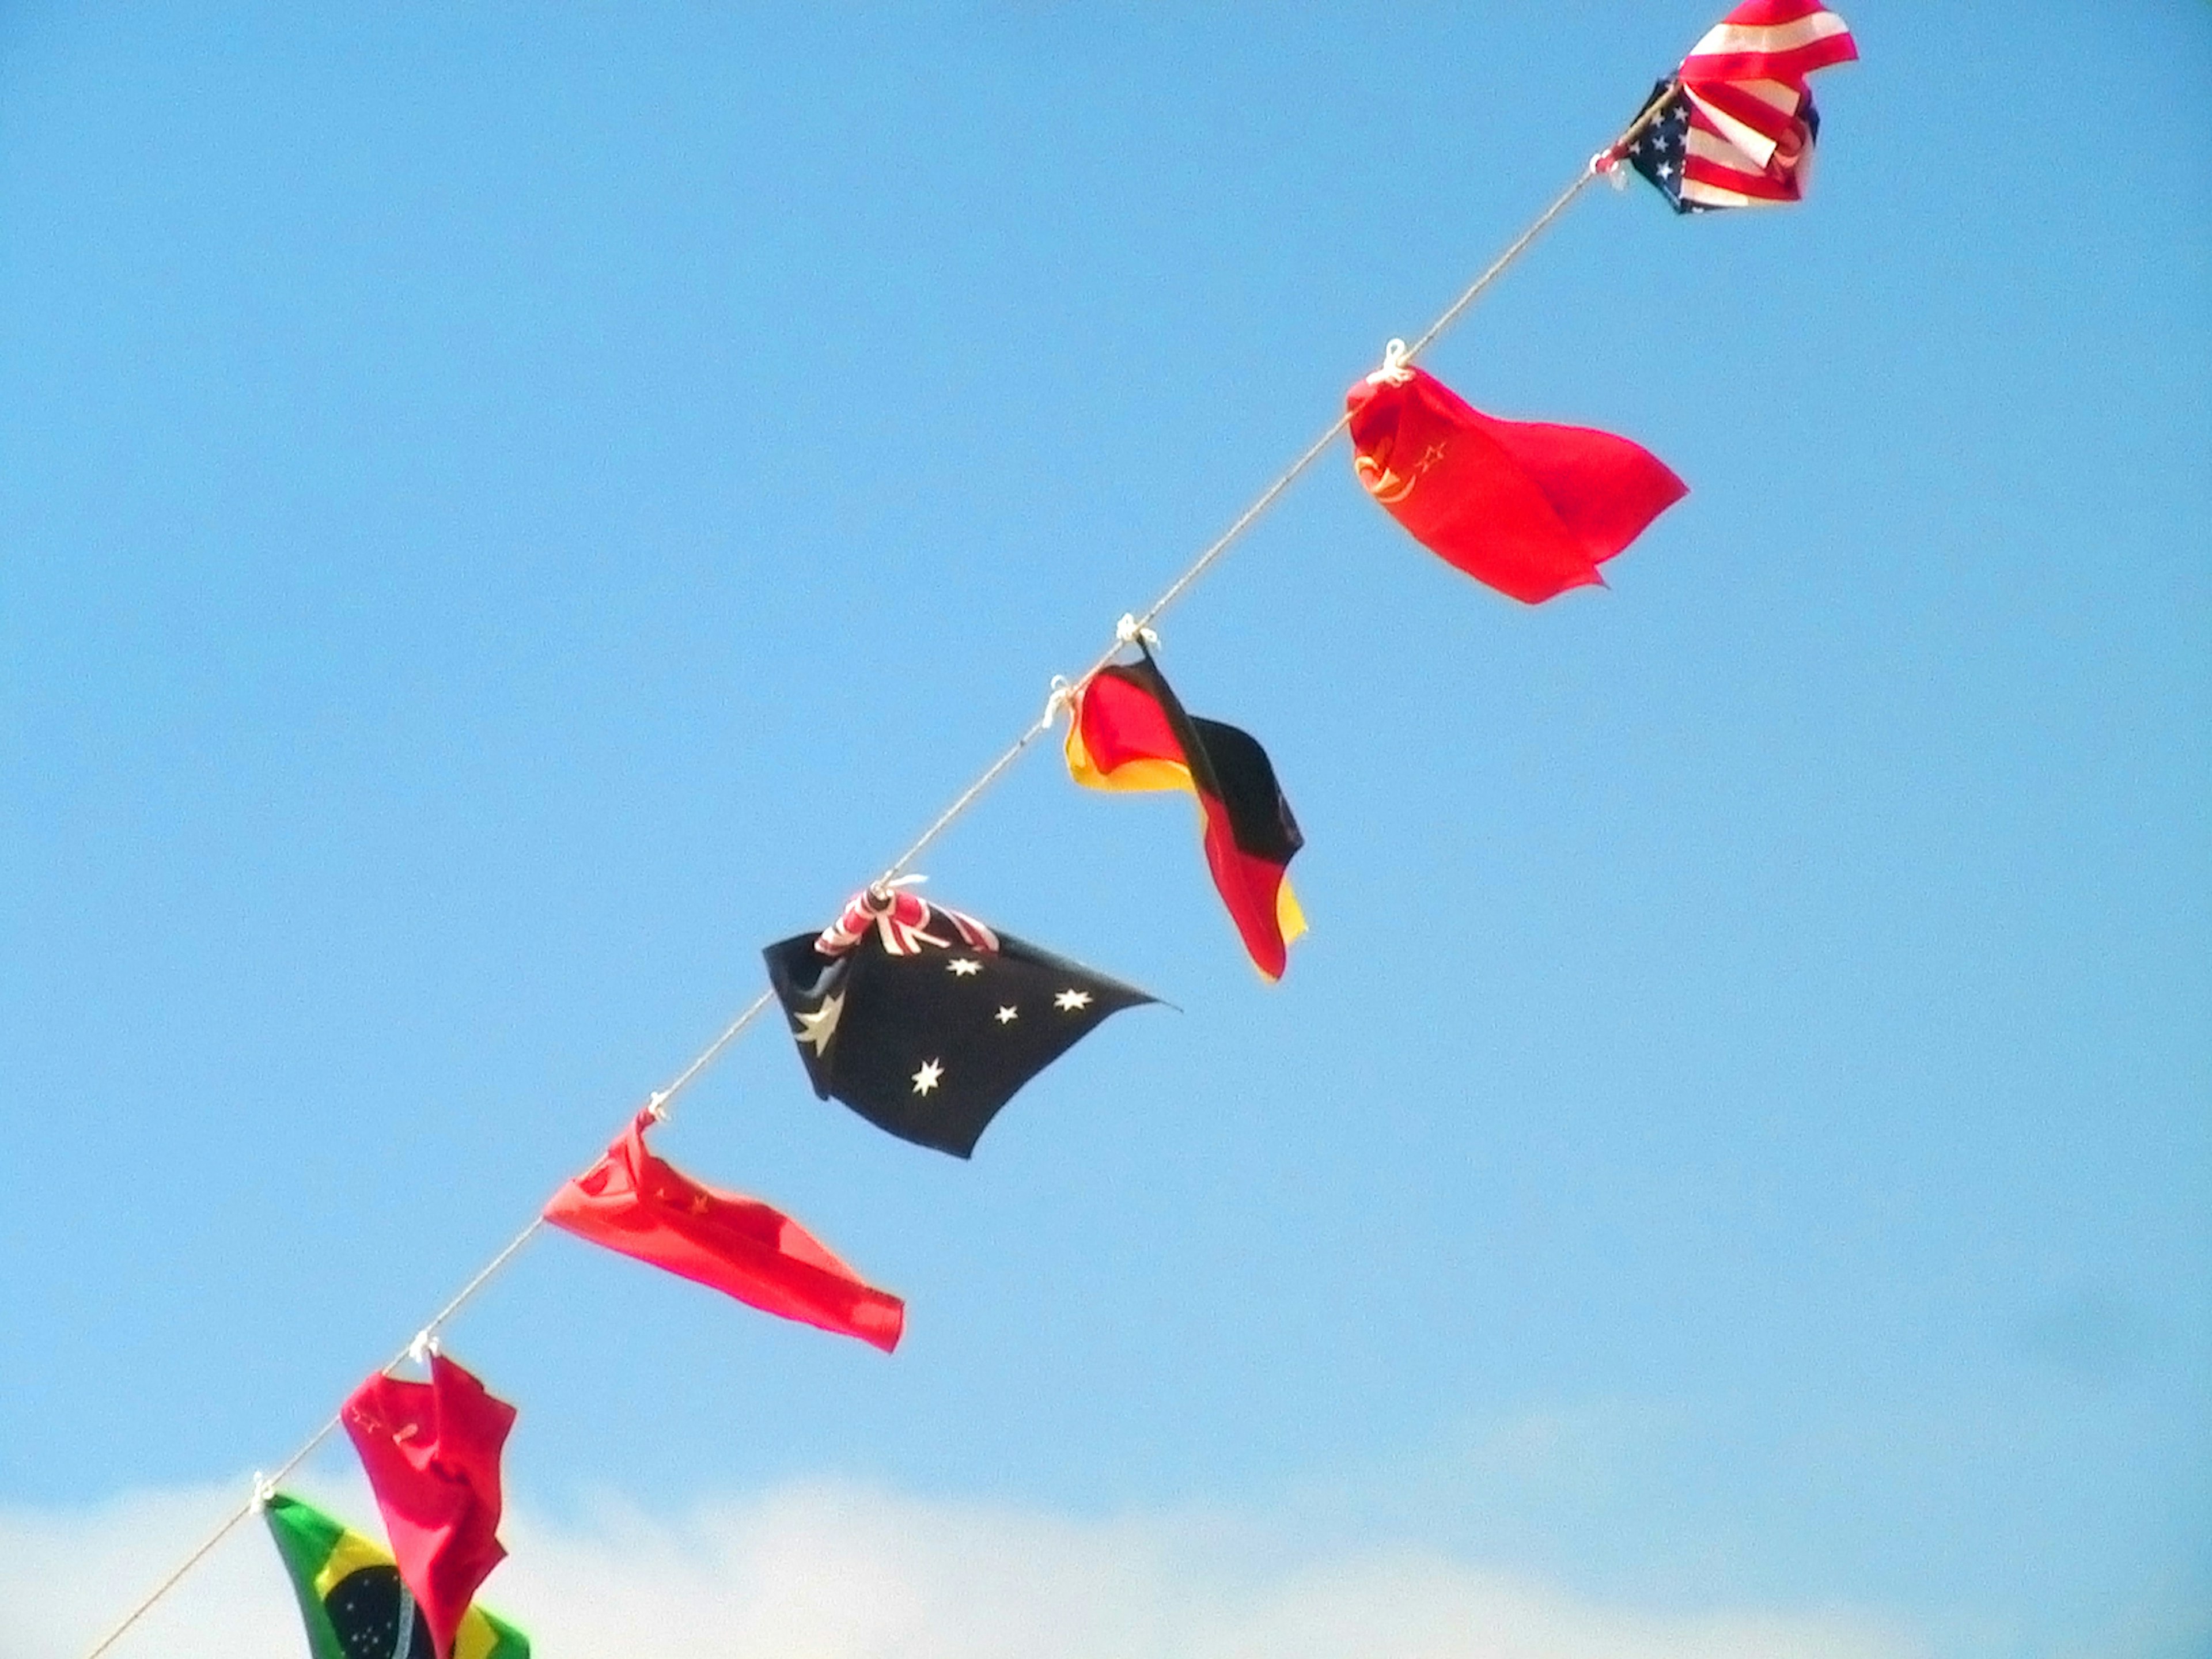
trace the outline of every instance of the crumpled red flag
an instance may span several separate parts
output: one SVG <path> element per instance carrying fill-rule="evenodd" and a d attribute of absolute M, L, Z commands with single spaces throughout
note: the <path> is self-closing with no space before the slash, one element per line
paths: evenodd
<path fill-rule="evenodd" d="M 587 1240 L 713 1288 L 763 1311 L 862 1340 L 888 1352 L 894 1349 L 902 1332 L 904 1307 L 900 1297 L 870 1285 L 795 1221 L 762 1201 L 706 1187 L 649 1152 L 643 1134 L 653 1118 L 641 1112 L 592 1168 L 562 1187 L 543 1211 L 545 1220 Z"/>
<path fill-rule="evenodd" d="M 1658 459 L 1626 438 L 1586 428 L 1498 419 L 1475 410 L 1434 377 L 1399 360 L 1395 343 L 1390 362 L 1346 394 L 1356 472 L 1365 489 L 1417 541 L 1455 567 L 1517 600 L 1534 605 L 1576 586 L 1603 585 L 1596 566 L 1624 550 L 1660 513 L 1687 493 L 1686 486 Z"/>
<path fill-rule="evenodd" d="M 517 1414 L 514 1407 L 494 1397 L 471 1372 L 441 1355 L 433 1354 L 427 1384 L 376 1374 L 347 1401 L 340 1417 L 358 1452 L 383 1517 L 397 1569 L 430 1628 L 438 1659 L 450 1659 L 456 1632 L 485 1577 L 507 1553 L 495 1535 L 501 1512 L 500 1455 Z"/>

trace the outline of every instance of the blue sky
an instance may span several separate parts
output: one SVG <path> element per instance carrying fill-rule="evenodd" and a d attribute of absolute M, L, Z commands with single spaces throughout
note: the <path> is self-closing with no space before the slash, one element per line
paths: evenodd
<path fill-rule="evenodd" d="M 1164 623 L 1164 663 L 1188 702 L 1266 741 L 1310 837 L 1297 877 L 1314 930 L 1273 989 L 1243 963 L 1176 803 L 1079 793 L 1042 747 L 925 860 L 934 893 L 1172 1001 L 1114 1021 L 1021 1097 L 966 1167 L 890 1140 L 812 1096 L 771 1023 L 688 1096 L 660 1149 L 698 1176 L 782 1204 L 911 1307 L 897 1356 L 782 1325 L 560 1237 L 541 1238 L 449 1333 L 449 1349 L 523 1408 L 508 1472 L 526 1526 L 587 1554 L 606 1512 L 789 1521 L 793 1493 L 847 1492 L 894 1536 L 988 1510 L 1004 1559 L 1211 1516 L 1272 1573 L 1394 1552 L 1622 1618 L 1863 1619 L 1875 1652 L 2172 1659 L 2212 1644 L 2212 234 L 2195 127 L 2212 87 L 2212 13 L 2180 4 L 1847 8 L 1865 61 L 1823 76 L 1820 173 L 1802 209 L 1678 222 L 1643 186 L 1588 195 L 1425 361 L 1478 406 L 1632 434 L 1692 487 L 1592 592 L 1528 611 L 1492 597 L 1408 543 L 1329 457 Z M 1595 4 L 1166 15 L 1024 9 L 9 7 L 0 22 L 0 1085 L 21 1163 L 1 1230 L 0 1506 L 26 1559 L 113 1514 L 151 1516 L 131 1555 L 50 1626 L 0 1613 L 4 1659 L 71 1650 L 390 1352 L 759 987 L 758 946 L 828 919 L 1327 421 L 1392 334 L 1414 334 L 1607 141 L 1711 16 Z M 617 1640 L 519 1556 L 508 1573 L 549 1653 Z M 1170 1620 L 1109 1651 L 1179 1653 Z M 251 1537 L 216 1574 L 274 1572 Z"/>

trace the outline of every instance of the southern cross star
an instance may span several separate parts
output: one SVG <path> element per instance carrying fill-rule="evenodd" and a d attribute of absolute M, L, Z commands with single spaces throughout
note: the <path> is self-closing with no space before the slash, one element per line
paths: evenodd
<path fill-rule="evenodd" d="M 844 994 L 841 993 L 827 998 L 812 1012 L 802 1012 L 796 1015 L 800 1029 L 795 1035 L 797 1041 L 812 1045 L 818 1059 L 835 1034 L 842 1006 Z"/>
<path fill-rule="evenodd" d="M 1002 1024 L 1009 1024 L 1018 1018 L 1018 1007 L 1012 1006 L 1003 1006 L 998 1008 L 995 1016 L 997 1022 Z"/>
<path fill-rule="evenodd" d="M 913 1075 L 914 1093 L 927 1097 L 939 1084 L 944 1070 L 939 1061 L 933 1060 L 925 1062 L 920 1070 Z"/>
<path fill-rule="evenodd" d="M 1091 1000 L 1090 993 L 1070 988 L 1059 993 L 1054 999 L 1055 1005 L 1061 1012 L 1073 1012 L 1080 1010 L 1086 1006 Z"/>
<path fill-rule="evenodd" d="M 949 963 L 950 971 L 957 976 L 970 976 L 981 971 L 981 963 L 971 957 L 953 958 Z"/>

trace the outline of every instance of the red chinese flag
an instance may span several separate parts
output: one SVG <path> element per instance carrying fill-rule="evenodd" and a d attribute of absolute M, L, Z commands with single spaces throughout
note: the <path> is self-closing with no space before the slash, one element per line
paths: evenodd
<path fill-rule="evenodd" d="M 904 1308 L 901 1298 L 871 1286 L 797 1223 L 763 1202 L 703 1186 L 649 1152 L 643 1140 L 651 1114 L 641 1114 L 594 1167 L 562 1187 L 543 1211 L 546 1221 L 594 1243 L 716 1290 L 761 1310 L 864 1340 L 890 1352 L 902 1333 Z"/>
<path fill-rule="evenodd" d="M 1658 459 L 1627 439 L 1586 428 L 1501 420 L 1480 412 L 1427 373 L 1410 366 L 1378 374 L 1346 394 L 1356 473 L 1367 490 L 1413 538 L 1450 564 L 1518 601 L 1537 604 L 1573 586 L 1602 584 L 1596 566 L 1625 549 L 1661 512 L 1686 494 L 1686 486 Z"/>
<path fill-rule="evenodd" d="M 340 1417 L 361 1458 L 382 1515 L 398 1573 L 429 1626 L 438 1659 L 450 1659 L 456 1632 L 483 1580 L 507 1553 L 495 1535 L 502 1510 L 499 1456 L 517 1415 L 514 1407 L 492 1396 L 472 1374 L 441 1355 L 432 1355 L 428 1384 L 374 1375 L 346 1402 Z"/>

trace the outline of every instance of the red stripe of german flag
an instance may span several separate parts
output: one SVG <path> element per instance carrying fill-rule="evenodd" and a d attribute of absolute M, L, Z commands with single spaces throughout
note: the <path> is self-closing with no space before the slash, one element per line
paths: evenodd
<path fill-rule="evenodd" d="M 1140 661 L 1104 668 L 1077 691 L 1065 752 L 1071 775 L 1085 787 L 1115 791 L 1187 790 L 1201 806 L 1204 848 L 1212 879 L 1255 966 L 1272 981 L 1286 968 L 1288 944 L 1305 930 L 1305 922 L 1287 878 L 1287 866 L 1304 841 L 1265 751 L 1256 740 L 1239 728 L 1187 714 L 1147 651 Z"/>

